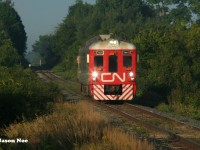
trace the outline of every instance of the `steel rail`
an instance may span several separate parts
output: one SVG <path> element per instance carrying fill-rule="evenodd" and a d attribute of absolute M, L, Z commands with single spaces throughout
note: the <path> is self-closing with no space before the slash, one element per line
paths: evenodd
<path fill-rule="evenodd" d="M 125 103 L 125 106 L 134 111 L 136 110 L 137 111 L 147 114 L 151 116 L 153 116 L 160 119 L 167 121 L 177 123 L 175 124 L 183 125 L 195 130 L 200 131 L 200 128 L 196 126 L 191 125 L 180 121 L 178 120 L 173 119 L 167 116 L 165 116 L 161 114 L 156 113 L 152 111 L 144 109 L 140 107 L 127 103 Z"/>
<path fill-rule="evenodd" d="M 170 143 L 172 146 L 177 147 L 178 144 L 180 146 L 178 147 L 183 147 L 183 146 L 188 149 L 195 150 L 199 150 L 200 148 L 200 144 L 197 143 L 191 140 L 187 139 L 184 138 L 168 130 L 149 124 L 148 123 L 141 120 L 125 112 L 121 111 L 120 110 L 109 105 L 104 104 L 100 103 L 95 103 L 102 107 L 107 108 L 107 110 L 111 111 L 118 114 L 123 117 L 140 125 L 148 130 L 153 131 L 159 133 L 168 135 L 171 142 Z M 176 143 L 178 142 L 179 144 Z"/>

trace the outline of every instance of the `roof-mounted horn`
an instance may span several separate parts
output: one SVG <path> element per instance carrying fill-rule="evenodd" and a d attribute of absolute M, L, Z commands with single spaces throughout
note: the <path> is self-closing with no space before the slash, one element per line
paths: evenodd
<path fill-rule="evenodd" d="M 99 35 L 102 41 L 107 40 L 111 38 L 111 35 L 109 34 L 105 35 Z"/>

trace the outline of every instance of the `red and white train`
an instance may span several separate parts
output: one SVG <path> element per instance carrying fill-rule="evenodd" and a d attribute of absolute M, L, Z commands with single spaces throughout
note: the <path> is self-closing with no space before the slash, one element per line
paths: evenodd
<path fill-rule="evenodd" d="M 114 37 L 111 35 L 100 35 L 88 41 L 85 45 L 79 52 L 79 56 L 77 57 L 78 69 L 78 80 L 81 87 L 81 91 L 93 97 L 94 100 L 131 100 L 135 97 L 136 93 L 136 74 L 137 54 L 136 47 L 132 44 Z"/>

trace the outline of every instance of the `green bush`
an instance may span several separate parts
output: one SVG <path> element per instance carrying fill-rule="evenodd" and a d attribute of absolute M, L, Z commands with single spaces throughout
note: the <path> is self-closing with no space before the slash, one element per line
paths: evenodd
<path fill-rule="evenodd" d="M 1 122 L 0 125 L 7 125 L 12 122 L 15 121 L 19 121 L 24 117 L 27 119 L 32 119 L 37 115 L 43 114 L 44 113 L 48 111 L 50 105 L 58 94 L 58 89 L 55 85 L 51 83 L 47 83 L 38 78 L 37 77 L 31 70 L 26 70 L 19 68 L 13 69 L 15 68 L 0 68 L 0 73 L 1 71 L 0 78 L 0 118 Z"/>
<path fill-rule="evenodd" d="M 170 107 L 171 106 L 164 103 L 162 103 L 158 105 L 157 108 L 157 109 L 162 111 L 165 112 L 172 112 L 174 110 Z"/>

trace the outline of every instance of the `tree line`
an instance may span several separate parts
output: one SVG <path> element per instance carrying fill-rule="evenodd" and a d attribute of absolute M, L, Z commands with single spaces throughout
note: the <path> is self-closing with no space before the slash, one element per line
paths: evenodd
<path fill-rule="evenodd" d="M 29 120 L 34 118 L 38 115 L 40 115 L 51 111 L 51 104 L 54 100 L 58 93 L 58 89 L 55 85 L 46 83 L 39 79 L 30 69 L 26 69 L 27 63 L 24 56 L 26 49 L 26 42 L 27 38 L 25 30 L 20 17 L 16 11 L 13 7 L 13 3 L 8 0 L 0 0 L 0 121 L 0 127 L 3 127 L 11 123 L 25 119 Z"/>

